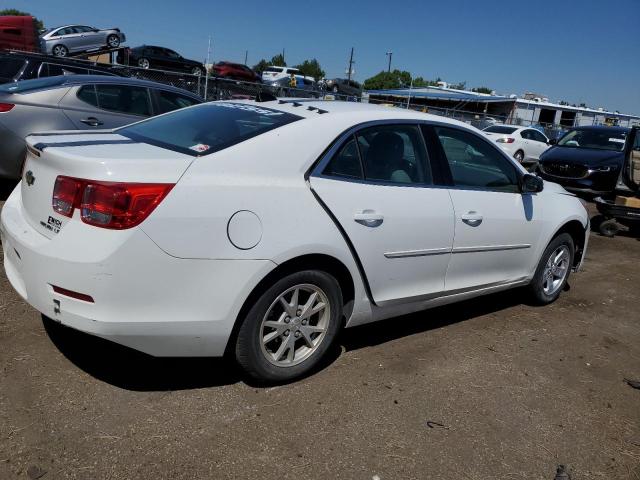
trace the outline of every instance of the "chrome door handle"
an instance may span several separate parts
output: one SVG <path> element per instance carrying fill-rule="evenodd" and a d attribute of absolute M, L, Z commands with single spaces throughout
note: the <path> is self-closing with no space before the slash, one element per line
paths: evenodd
<path fill-rule="evenodd" d="M 103 125 L 103 122 L 99 121 L 97 118 L 93 117 L 87 117 L 89 118 L 82 119 L 79 121 L 90 126 L 98 126 Z"/>
<path fill-rule="evenodd" d="M 471 211 L 464 214 L 461 216 L 462 222 L 470 226 L 475 227 L 479 226 L 482 223 L 483 219 L 482 215 L 474 211 Z"/>
<path fill-rule="evenodd" d="M 384 219 L 383 215 L 378 213 L 373 210 L 364 210 L 354 214 L 354 220 L 358 223 L 368 227 L 376 227 L 382 224 Z"/>

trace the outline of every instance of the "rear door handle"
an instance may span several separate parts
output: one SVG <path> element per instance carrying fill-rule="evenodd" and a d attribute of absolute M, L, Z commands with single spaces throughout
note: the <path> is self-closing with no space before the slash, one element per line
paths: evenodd
<path fill-rule="evenodd" d="M 373 210 L 364 210 L 354 214 L 354 220 L 358 223 L 368 227 L 377 227 L 383 223 L 384 217 L 382 214 L 378 213 Z"/>
<path fill-rule="evenodd" d="M 462 222 L 470 226 L 475 227 L 479 226 L 482 222 L 483 220 L 483 216 L 477 212 L 473 211 L 471 211 L 464 214 L 461 216 Z"/>
<path fill-rule="evenodd" d="M 98 126 L 103 125 L 103 122 L 99 121 L 97 118 L 93 117 L 87 117 L 89 118 L 81 119 L 80 121 L 85 124 L 91 126 Z"/>

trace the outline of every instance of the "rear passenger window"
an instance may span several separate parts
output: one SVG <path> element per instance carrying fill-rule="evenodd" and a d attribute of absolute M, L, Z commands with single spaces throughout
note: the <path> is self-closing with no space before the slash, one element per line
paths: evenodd
<path fill-rule="evenodd" d="M 419 127 L 408 125 L 386 125 L 365 129 L 357 134 L 358 145 L 363 164 L 365 179 L 387 183 L 406 184 L 432 184 L 432 174 L 428 166 L 426 151 Z"/>
<path fill-rule="evenodd" d="M 362 169 L 358 152 L 358 148 L 354 137 L 352 137 L 329 162 L 323 171 L 323 175 L 351 178 L 362 179 L 363 175 Z"/>
<path fill-rule="evenodd" d="M 78 92 L 77 97 L 82 101 L 88 104 L 93 106 L 98 107 L 98 103 L 95 88 L 93 85 L 83 86 Z"/>
<path fill-rule="evenodd" d="M 99 108 L 111 111 L 132 115 L 149 116 L 151 112 L 149 97 L 148 92 L 146 88 L 120 85 L 97 85 L 96 88 Z"/>
<path fill-rule="evenodd" d="M 443 127 L 434 127 L 450 168 L 454 183 L 456 186 L 508 192 L 519 192 L 518 178 L 515 167 L 495 148 L 486 141 L 471 133 L 456 129 Z"/>
<path fill-rule="evenodd" d="M 157 90 L 158 97 L 159 113 L 165 113 L 182 108 L 188 107 L 199 103 L 201 103 L 193 99 L 176 93 L 161 90 Z"/>

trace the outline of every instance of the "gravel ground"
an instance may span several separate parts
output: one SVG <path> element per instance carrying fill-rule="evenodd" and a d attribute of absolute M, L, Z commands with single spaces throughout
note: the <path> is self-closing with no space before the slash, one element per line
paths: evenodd
<path fill-rule="evenodd" d="M 192 479 L 196 478 L 339 479 L 553 479 L 557 464 L 567 464 L 574 479 L 640 479 L 640 392 L 623 383 L 623 377 L 640 379 L 640 309 L 638 303 L 640 241 L 627 235 L 608 240 L 592 233 L 585 271 L 571 278 L 570 288 L 556 304 L 540 309 L 524 305 L 519 292 L 509 292 L 349 330 L 341 337 L 340 349 L 320 372 L 295 384 L 264 389 L 244 381 L 230 361 L 203 359 L 155 359 L 46 321 L 11 289 L 2 270 L 0 277 L 0 478 L 87 479 Z"/>

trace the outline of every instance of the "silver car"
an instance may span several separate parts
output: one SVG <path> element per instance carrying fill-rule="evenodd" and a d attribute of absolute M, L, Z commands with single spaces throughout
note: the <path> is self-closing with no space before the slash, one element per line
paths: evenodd
<path fill-rule="evenodd" d="M 0 85 L 0 178 L 18 179 L 26 151 L 25 138 L 29 133 L 56 130 L 90 130 L 111 129 L 132 123 L 154 115 L 201 103 L 201 98 L 187 91 L 158 83 L 130 78 L 92 75 L 67 75 L 28 80 Z"/>
<path fill-rule="evenodd" d="M 71 53 L 84 52 L 104 48 L 118 48 L 126 39 L 125 35 L 118 28 L 106 29 L 98 29 L 93 27 L 81 25 L 68 25 L 48 30 L 40 37 L 41 49 L 45 53 L 59 57 L 64 57 Z"/>

